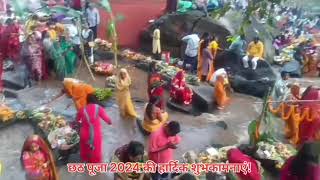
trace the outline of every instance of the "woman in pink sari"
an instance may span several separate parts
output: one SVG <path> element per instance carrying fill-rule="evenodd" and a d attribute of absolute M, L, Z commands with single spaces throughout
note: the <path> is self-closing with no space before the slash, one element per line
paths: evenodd
<path fill-rule="evenodd" d="M 111 121 L 103 108 L 97 104 L 95 104 L 95 99 L 94 95 L 88 95 L 88 105 L 78 111 L 77 117 L 76 121 L 80 124 L 80 153 L 81 161 L 87 163 L 103 163 L 102 148 L 102 144 L 103 140 L 100 119 L 101 119 L 110 125 Z"/>
<path fill-rule="evenodd" d="M 46 143 L 40 136 L 36 135 L 32 135 L 27 138 L 23 146 L 21 154 L 21 163 L 23 168 L 26 172 L 26 180 L 57 180 L 59 179 L 56 168 L 54 159 L 51 151 L 49 147 Z"/>
<path fill-rule="evenodd" d="M 22 49 L 22 58 L 27 62 L 29 71 L 30 71 L 32 79 L 39 81 L 40 80 L 44 78 L 43 66 L 44 64 L 44 52 L 42 44 L 38 40 L 35 36 L 34 34 L 30 34 L 27 39 L 24 43 Z"/>
<path fill-rule="evenodd" d="M 318 180 L 320 179 L 320 175 L 319 154 L 319 144 L 317 143 L 307 143 L 302 146 L 302 147 L 296 156 L 289 158 L 283 167 L 280 174 L 280 179 L 283 180 Z"/>
<path fill-rule="evenodd" d="M 192 101 L 192 97 L 193 93 L 191 89 L 187 87 L 186 81 L 185 79 L 185 75 L 184 71 L 179 71 L 176 75 L 174 79 L 172 80 L 171 85 L 170 97 L 172 101 L 179 104 L 190 105 Z"/>

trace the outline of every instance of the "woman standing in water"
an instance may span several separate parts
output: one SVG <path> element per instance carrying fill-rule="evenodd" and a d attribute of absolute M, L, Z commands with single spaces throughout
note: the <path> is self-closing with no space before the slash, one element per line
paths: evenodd
<path fill-rule="evenodd" d="M 52 153 L 50 149 L 46 143 L 40 136 L 36 135 L 30 135 L 26 140 L 23 146 L 20 159 L 21 159 L 21 163 L 23 168 L 26 172 L 26 180 L 59 180 L 55 163 Z"/>
<path fill-rule="evenodd" d="M 131 79 L 126 69 L 123 68 L 122 70 L 121 68 L 116 81 L 117 101 L 119 106 L 120 114 L 123 118 L 131 119 L 134 120 L 137 118 L 137 114 L 134 107 L 131 97 L 131 96 L 129 88 L 131 85 Z"/>

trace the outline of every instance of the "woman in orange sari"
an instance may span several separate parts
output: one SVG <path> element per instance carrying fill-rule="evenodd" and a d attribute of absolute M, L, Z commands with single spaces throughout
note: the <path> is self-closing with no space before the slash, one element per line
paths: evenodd
<path fill-rule="evenodd" d="M 216 81 L 215 84 L 215 92 L 214 90 L 215 95 L 215 99 L 218 106 L 217 108 L 220 110 L 224 109 L 227 104 L 229 103 L 230 99 L 227 95 L 225 88 L 225 81 L 224 76 L 220 75 L 221 76 L 218 76 Z"/>
<path fill-rule="evenodd" d="M 64 85 L 64 89 L 67 95 L 71 96 L 74 102 L 77 109 L 78 111 L 87 105 L 87 99 L 88 95 L 92 94 L 96 91 L 95 90 L 92 86 L 78 81 L 74 79 L 69 78 L 65 78 L 63 83 Z"/>
<path fill-rule="evenodd" d="M 29 180 L 57 180 L 59 179 L 56 168 L 54 159 L 52 153 L 50 149 L 46 143 L 40 136 L 36 135 L 30 135 L 26 140 L 23 146 L 21 154 L 21 160 L 22 166 L 26 172 L 26 179 Z"/>

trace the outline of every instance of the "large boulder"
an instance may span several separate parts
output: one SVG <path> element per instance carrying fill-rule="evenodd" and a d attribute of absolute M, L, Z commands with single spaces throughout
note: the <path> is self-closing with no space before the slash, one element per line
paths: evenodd
<path fill-rule="evenodd" d="M 182 14 L 168 14 L 161 17 L 154 23 L 149 28 L 142 32 L 141 38 L 141 46 L 143 51 L 151 52 L 152 44 L 152 36 L 154 28 L 155 23 L 160 23 L 161 39 L 162 51 L 170 51 L 173 57 L 180 57 L 182 53 L 181 52 L 182 43 L 181 38 L 191 32 L 196 33 L 200 35 L 206 32 L 216 36 L 219 40 L 219 45 L 223 48 L 227 47 L 226 37 L 230 35 L 230 32 L 222 25 L 215 21 L 210 17 L 204 17 L 204 13 L 200 11 L 190 11 L 186 13 Z"/>
<path fill-rule="evenodd" d="M 226 68 L 224 69 L 230 68 L 230 72 L 232 73 L 231 84 L 235 91 L 245 94 L 251 95 L 257 97 L 264 97 L 270 88 L 272 88 L 275 82 L 277 77 L 274 72 L 271 66 L 267 61 L 261 60 L 258 61 L 258 65 L 256 70 L 252 70 L 251 68 L 247 69 L 243 68 L 242 62 L 239 57 L 232 53 L 228 51 L 224 51 L 217 56 L 215 63 L 215 68 L 217 69 L 222 68 Z"/>

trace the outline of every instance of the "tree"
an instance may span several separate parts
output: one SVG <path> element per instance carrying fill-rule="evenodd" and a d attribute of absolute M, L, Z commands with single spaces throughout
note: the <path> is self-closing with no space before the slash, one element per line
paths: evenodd
<path fill-rule="evenodd" d="M 274 25 L 273 22 L 273 14 L 269 12 L 273 10 L 272 9 L 270 5 L 280 5 L 288 0 L 248 0 L 248 6 L 243 13 L 241 25 L 238 34 L 244 34 L 246 28 L 251 25 L 252 21 L 252 17 L 253 18 L 257 17 L 257 15 L 261 18 L 266 18 L 269 25 Z M 212 17 L 216 19 L 221 17 L 225 15 L 228 11 L 232 9 L 232 5 L 229 1 L 223 8 L 219 9 L 218 9 L 212 13 Z"/>

